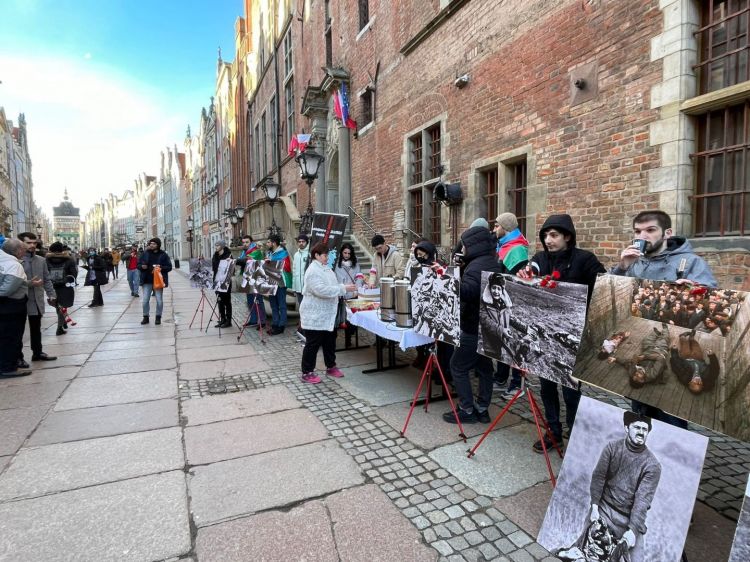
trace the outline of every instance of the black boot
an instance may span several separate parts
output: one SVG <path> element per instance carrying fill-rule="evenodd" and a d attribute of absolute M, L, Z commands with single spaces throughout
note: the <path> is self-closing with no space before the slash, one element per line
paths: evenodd
<path fill-rule="evenodd" d="M 58 336 L 66 334 L 66 331 L 62 328 L 58 326 L 56 333 L 57 337 Z"/>
<path fill-rule="evenodd" d="M 217 328 L 224 328 L 225 326 L 226 320 L 223 318 L 221 318 L 215 325 L 214 327 Z"/>
<path fill-rule="evenodd" d="M 142 325 L 149 324 L 149 316 L 143 316 L 143 320 L 139 323 Z"/>
<path fill-rule="evenodd" d="M 155 318 L 155 325 L 160 325 L 161 323 L 161 316 L 157 315 Z"/>

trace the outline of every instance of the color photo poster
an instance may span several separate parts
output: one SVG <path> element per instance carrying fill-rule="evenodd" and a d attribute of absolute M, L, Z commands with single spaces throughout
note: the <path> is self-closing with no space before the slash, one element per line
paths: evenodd
<path fill-rule="evenodd" d="M 678 284 L 603 274 L 597 280 L 588 311 L 588 321 L 573 375 L 591 384 L 659 408 L 671 414 L 746 441 L 750 440 L 750 346 L 748 332 L 750 309 L 746 293 L 741 291 L 682 286 Z"/>
<path fill-rule="evenodd" d="M 681 557 L 696 497 L 709 438 L 582 396 L 557 483 L 538 537 L 538 542 L 561 560 L 581 562 L 617 561 L 642 562 L 648 561 L 678 562 Z"/>
<path fill-rule="evenodd" d="M 316 213 L 313 217 L 312 231 L 309 243 L 310 250 L 317 244 L 321 242 L 325 243 L 329 250 L 328 265 L 334 269 L 342 243 L 348 219 L 347 215 L 323 213 Z"/>
<path fill-rule="evenodd" d="M 278 287 L 284 286 L 282 273 L 283 261 L 274 261 L 256 260 L 248 259 L 240 283 L 240 292 L 246 293 L 259 294 L 265 296 L 275 295 Z"/>
<path fill-rule="evenodd" d="M 740 514 L 732 548 L 728 562 L 747 562 L 750 558 L 750 478 L 746 488 L 742 509 Z"/>
<path fill-rule="evenodd" d="M 541 277 L 526 281 L 516 277 L 497 273 L 483 272 L 479 314 L 479 332 L 478 353 L 570 387 L 578 388 L 577 383 L 571 378 L 586 319 L 587 286 L 578 284 L 556 282 L 551 288 Z"/>
<path fill-rule="evenodd" d="M 449 344 L 455 346 L 459 346 L 460 332 L 460 293 L 458 273 L 457 268 L 451 267 L 447 268 L 443 274 L 439 275 L 432 269 L 427 267 L 416 267 L 411 269 L 411 299 L 413 323 L 413 330 L 418 333 Z"/>
<path fill-rule="evenodd" d="M 189 261 L 189 278 L 191 287 L 204 289 L 213 290 L 213 275 L 211 262 L 202 258 L 191 258 Z"/>

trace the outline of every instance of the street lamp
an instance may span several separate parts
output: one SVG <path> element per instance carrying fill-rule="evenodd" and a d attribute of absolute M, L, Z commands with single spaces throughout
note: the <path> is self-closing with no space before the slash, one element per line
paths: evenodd
<path fill-rule="evenodd" d="M 42 225 L 39 223 L 37 223 L 36 228 L 37 235 L 41 237 L 41 236 L 43 229 Z"/>
<path fill-rule="evenodd" d="M 273 182 L 270 177 L 267 177 L 261 187 L 264 192 L 270 206 L 271 206 L 272 222 L 270 228 L 269 227 L 270 234 L 280 234 L 280 230 L 275 221 L 274 212 L 273 208 L 278 199 L 280 192 L 280 184 Z"/>
<path fill-rule="evenodd" d="M 311 190 L 312 184 L 318 176 L 319 167 L 325 159 L 323 155 L 317 153 L 312 145 L 308 145 L 305 150 L 301 152 L 295 157 L 300 169 L 300 177 L 308 184 L 308 203 L 306 211 L 302 216 L 300 227 L 300 234 L 305 233 L 311 233 L 314 212 L 311 201 Z"/>
<path fill-rule="evenodd" d="M 187 240 L 189 244 L 190 252 L 190 258 L 193 259 L 193 231 L 194 223 L 193 219 L 190 215 L 186 220 L 187 228 Z"/>

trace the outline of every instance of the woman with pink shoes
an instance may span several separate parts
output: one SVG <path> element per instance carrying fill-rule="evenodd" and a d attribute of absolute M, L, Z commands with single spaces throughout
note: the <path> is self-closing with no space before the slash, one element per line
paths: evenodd
<path fill-rule="evenodd" d="M 335 322 L 337 314 L 339 298 L 350 292 L 356 291 L 356 285 L 338 283 L 335 273 L 328 265 L 328 248 L 324 242 L 314 245 L 310 253 L 311 261 L 304 277 L 303 299 L 299 309 L 301 325 L 306 337 L 306 341 L 302 356 L 300 377 L 303 382 L 314 384 L 322 382 L 321 378 L 314 372 L 318 350 L 322 347 L 327 376 L 338 378 L 345 376 L 337 366 L 335 354 L 336 340 Z"/>

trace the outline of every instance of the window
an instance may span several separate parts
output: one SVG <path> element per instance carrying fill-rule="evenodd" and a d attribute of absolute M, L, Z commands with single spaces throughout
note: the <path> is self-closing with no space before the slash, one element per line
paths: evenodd
<path fill-rule="evenodd" d="M 255 129 L 255 172 L 256 176 L 255 180 L 256 184 L 259 183 L 262 177 L 261 170 L 261 155 L 260 144 L 261 140 L 259 124 L 256 124 Z"/>
<path fill-rule="evenodd" d="M 370 200 L 363 203 L 363 217 L 366 222 L 371 222 L 373 217 L 373 202 L 374 201 Z"/>
<path fill-rule="evenodd" d="M 407 174 L 409 186 L 410 208 L 410 229 L 437 245 L 441 245 L 441 237 L 442 231 L 440 202 L 434 199 L 434 187 L 438 182 L 442 173 L 441 130 L 441 123 L 436 123 L 409 137 L 407 144 L 408 158 L 408 167 Z"/>
<path fill-rule="evenodd" d="M 699 72 L 701 93 L 707 93 L 740 83 L 750 79 L 750 66 L 747 61 L 750 56 L 750 42 L 748 38 L 748 25 L 750 18 L 750 0 L 714 0 L 710 2 L 703 2 L 702 26 L 698 32 L 700 47 L 700 62 L 696 67 Z"/>
<path fill-rule="evenodd" d="M 262 172 L 262 177 L 266 177 L 268 170 L 268 141 L 267 128 L 266 113 L 265 110 L 261 116 L 261 139 L 262 145 L 262 164 L 261 168 Z"/>
<path fill-rule="evenodd" d="M 374 107 L 373 101 L 374 95 L 374 90 L 367 88 L 360 96 L 362 107 L 362 111 L 361 122 L 364 126 L 373 121 L 374 117 L 373 111 Z"/>
<path fill-rule="evenodd" d="M 518 221 L 518 227 L 522 233 L 526 232 L 527 184 L 527 163 L 525 159 L 515 163 L 507 164 L 508 193 L 510 206 L 510 210 L 516 217 Z"/>
<path fill-rule="evenodd" d="M 485 193 L 484 197 L 486 204 L 486 218 L 491 225 L 496 218 L 500 214 L 499 210 L 498 175 L 497 169 L 493 168 L 482 173 L 482 177 L 481 180 L 484 186 Z"/>
<path fill-rule="evenodd" d="M 290 27 L 285 36 L 284 41 L 284 62 L 285 76 L 289 76 L 293 70 L 292 38 L 291 27 Z"/>
<path fill-rule="evenodd" d="M 289 79 L 285 86 L 286 121 L 286 136 L 285 140 L 287 145 L 291 142 L 291 138 L 295 133 L 295 121 L 294 98 L 294 84 L 293 79 Z"/>
<path fill-rule="evenodd" d="M 696 166 L 696 188 L 694 198 L 694 219 L 696 236 L 750 235 L 750 100 L 740 104 L 714 111 L 700 117 L 698 124 L 698 152 L 693 155 Z"/>
<path fill-rule="evenodd" d="M 332 53 L 332 38 L 330 10 L 330 0 L 325 0 L 324 8 L 325 24 L 325 37 L 326 59 L 326 66 L 330 68 L 333 66 Z"/>
<path fill-rule="evenodd" d="M 270 102 L 269 111 L 271 115 L 271 140 L 270 138 L 271 146 L 271 169 L 275 169 L 277 167 L 278 159 L 278 145 L 277 141 L 278 137 L 278 125 L 276 107 L 276 101 L 275 97 L 272 97 Z"/>
<path fill-rule="evenodd" d="M 359 29 L 360 31 L 366 26 L 369 21 L 369 0 L 358 0 L 359 8 Z"/>

